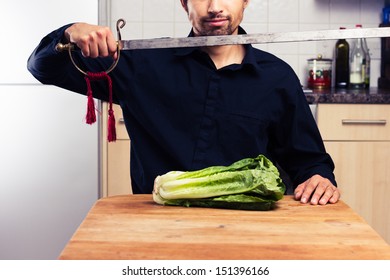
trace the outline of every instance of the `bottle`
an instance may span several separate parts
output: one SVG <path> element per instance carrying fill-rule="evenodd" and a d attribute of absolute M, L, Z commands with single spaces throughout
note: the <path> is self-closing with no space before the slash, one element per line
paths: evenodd
<path fill-rule="evenodd" d="M 355 40 L 355 43 L 351 52 L 350 63 L 350 88 L 358 89 L 366 87 L 365 86 L 365 63 L 366 58 L 363 46 L 363 38 L 359 38 Z M 358 24 L 357 27 L 359 26 Z"/>
<path fill-rule="evenodd" d="M 371 65 L 370 50 L 369 50 L 366 38 L 363 38 L 363 46 L 365 53 L 365 88 L 369 89 L 370 87 L 370 71 Z"/>
<path fill-rule="evenodd" d="M 380 39 L 381 48 L 380 71 L 380 76 L 378 79 L 378 88 L 385 89 L 389 89 L 390 87 L 390 73 L 389 69 L 390 65 L 389 60 L 390 62 L 390 37 L 385 37 Z M 382 10 L 382 23 L 378 26 L 381 27 L 390 27 L 390 5 L 385 4 L 385 6 Z"/>
<path fill-rule="evenodd" d="M 338 88 L 347 88 L 349 87 L 350 77 L 350 65 L 349 58 L 350 48 L 349 44 L 346 39 L 340 39 L 336 42 L 335 49 L 335 87 Z M 340 29 L 345 29 L 345 27 L 340 27 Z"/>

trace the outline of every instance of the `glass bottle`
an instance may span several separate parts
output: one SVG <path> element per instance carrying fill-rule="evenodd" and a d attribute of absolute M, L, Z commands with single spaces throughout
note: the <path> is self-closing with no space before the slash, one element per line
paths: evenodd
<path fill-rule="evenodd" d="M 366 57 L 363 46 L 363 38 L 359 38 L 355 40 L 355 42 L 354 46 L 351 52 L 350 61 L 350 88 L 356 88 L 354 89 L 364 88 L 365 86 L 365 62 Z"/>
<path fill-rule="evenodd" d="M 368 47 L 367 41 L 364 37 L 363 39 L 363 46 L 365 53 L 365 88 L 369 88 L 370 86 L 370 72 L 371 64 L 370 51 Z"/>
<path fill-rule="evenodd" d="M 335 49 L 335 87 L 338 88 L 348 88 L 350 80 L 350 65 L 349 58 L 350 48 L 349 44 L 346 39 L 340 39 L 336 42 Z M 340 27 L 340 29 L 345 29 L 345 27 Z"/>

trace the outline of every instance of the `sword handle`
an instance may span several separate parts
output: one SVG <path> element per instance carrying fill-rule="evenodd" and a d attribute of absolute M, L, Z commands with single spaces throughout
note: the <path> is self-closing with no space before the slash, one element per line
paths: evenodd
<path fill-rule="evenodd" d="M 58 43 L 55 48 L 56 51 L 59 52 L 68 51 L 69 49 L 73 50 L 74 48 L 74 44 L 70 43 L 65 44 L 59 43 Z"/>
<path fill-rule="evenodd" d="M 121 36 L 120 29 L 121 29 L 125 26 L 126 22 L 124 19 L 119 19 L 117 22 L 116 27 L 118 39 L 117 44 L 117 48 L 118 56 L 117 58 L 109 68 L 105 71 L 107 74 L 113 70 L 116 66 L 119 60 L 120 56 L 120 52 L 121 46 L 120 42 L 121 40 Z M 69 53 L 70 58 L 72 62 L 76 68 L 78 70 L 85 75 L 87 75 L 87 71 L 82 70 L 75 62 L 72 55 L 72 51 L 75 49 L 75 45 L 72 43 L 68 43 L 64 44 L 60 43 L 56 43 L 55 50 L 58 52 L 68 51 Z"/>

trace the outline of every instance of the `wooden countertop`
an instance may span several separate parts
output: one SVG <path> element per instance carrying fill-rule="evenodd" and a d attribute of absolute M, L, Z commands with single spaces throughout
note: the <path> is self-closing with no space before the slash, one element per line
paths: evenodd
<path fill-rule="evenodd" d="M 156 259 L 168 260 L 179 259 L 185 260 L 210 259 L 214 260 L 231 259 L 258 259 L 279 260 L 296 259 L 300 260 L 309 259 L 323 260 L 330 259 L 364 260 L 371 259 L 390 259 L 390 246 L 359 216 L 351 208 L 341 201 L 336 204 L 321 206 L 305 205 L 294 200 L 292 196 L 286 196 L 278 202 L 275 210 L 265 212 L 167 206 L 158 205 L 153 202 L 151 195 L 128 195 L 105 198 L 98 200 L 59 257 L 61 259 Z"/>

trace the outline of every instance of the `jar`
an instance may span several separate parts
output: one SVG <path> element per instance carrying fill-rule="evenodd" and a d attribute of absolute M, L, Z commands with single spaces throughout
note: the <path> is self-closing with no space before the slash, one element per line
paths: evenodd
<path fill-rule="evenodd" d="M 327 89 L 331 88 L 332 78 L 332 59 L 326 59 L 322 58 L 322 55 L 318 55 L 317 58 L 308 59 L 308 81 L 307 86 L 311 89 Z"/>

